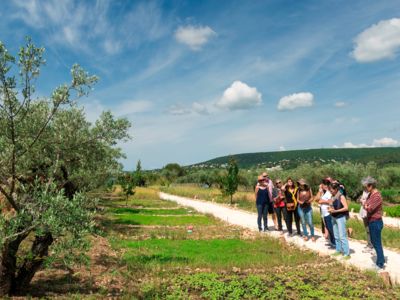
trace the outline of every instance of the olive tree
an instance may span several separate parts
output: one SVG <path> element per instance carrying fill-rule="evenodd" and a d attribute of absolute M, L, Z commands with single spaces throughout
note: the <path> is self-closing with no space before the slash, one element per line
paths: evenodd
<path fill-rule="evenodd" d="M 121 167 L 117 160 L 124 156 L 120 149 L 116 147 L 117 142 L 129 138 L 127 132 L 130 126 L 126 119 L 115 119 L 110 112 L 104 112 L 94 124 L 88 122 L 82 109 L 78 107 L 77 100 L 89 92 L 99 78 L 91 76 L 78 65 L 74 65 L 71 70 L 71 82 L 55 88 L 49 97 L 37 97 L 35 93 L 35 83 L 40 74 L 40 69 L 44 64 L 44 48 L 36 47 L 28 37 L 26 44 L 20 48 L 18 55 L 14 56 L 9 53 L 4 44 L 0 41 L 0 198 L 2 212 L 0 216 L 0 296 L 20 293 L 28 286 L 35 273 L 47 263 L 70 264 L 83 259 L 82 251 L 89 247 L 87 236 L 94 228 L 93 216 L 94 203 L 83 193 L 107 179 L 111 173 L 118 173 Z"/>
<path fill-rule="evenodd" d="M 233 196 L 236 192 L 238 188 L 239 183 L 239 179 L 238 175 L 239 173 L 239 169 L 237 163 L 235 159 L 231 157 L 229 160 L 228 167 L 228 171 L 226 176 L 222 178 L 222 182 L 221 189 L 223 194 L 230 197 L 230 203 L 232 206 L 233 200 Z"/>

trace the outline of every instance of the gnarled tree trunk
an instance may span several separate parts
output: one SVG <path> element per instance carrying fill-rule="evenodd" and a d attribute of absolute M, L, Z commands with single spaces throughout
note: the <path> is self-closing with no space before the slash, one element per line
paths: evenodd
<path fill-rule="evenodd" d="M 0 263 L 0 297 L 9 295 L 11 294 L 14 283 L 17 266 L 16 264 L 17 258 L 17 252 L 21 242 L 25 239 L 27 235 L 21 235 L 14 240 L 3 245 L 1 252 Z"/>

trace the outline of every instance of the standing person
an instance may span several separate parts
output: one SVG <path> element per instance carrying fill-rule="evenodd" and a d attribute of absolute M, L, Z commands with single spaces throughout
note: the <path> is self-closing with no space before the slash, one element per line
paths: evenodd
<path fill-rule="evenodd" d="M 264 232 L 268 230 L 268 217 L 267 219 L 268 208 L 270 200 L 270 195 L 267 182 L 262 176 L 258 176 L 258 183 L 255 190 L 256 204 L 258 215 L 257 222 L 259 231 L 261 232 L 264 229 Z M 264 226 L 264 228 L 262 226 L 261 220 L 263 220 Z"/>
<path fill-rule="evenodd" d="M 369 228 L 368 223 L 368 214 L 364 207 L 363 208 L 363 203 L 365 203 L 369 196 L 369 192 L 367 191 L 365 187 L 364 188 L 364 189 L 359 201 L 361 204 L 360 210 L 359 213 L 360 218 L 363 220 L 364 227 L 366 231 L 367 237 L 367 245 L 366 245 L 364 250 L 362 251 L 365 253 L 367 253 L 374 249 L 373 244 L 372 246 Z"/>
<path fill-rule="evenodd" d="M 332 195 L 332 206 L 329 207 L 329 211 L 332 217 L 333 230 L 335 239 L 336 248 L 336 252 L 333 256 L 343 255 L 345 259 L 350 259 L 350 252 L 346 228 L 346 212 L 348 212 L 348 206 L 347 201 L 344 195 L 339 191 L 340 187 L 338 183 L 332 183 L 330 187 L 330 191 Z"/>
<path fill-rule="evenodd" d="M 308 235 L 307 224 L 310 229 L 311 239 L 314 243 L 316 239 L 314 235 L 313 214 L 312 206 L 313 196 L 312 190 L 309 186 L 304 179 L 299 179 L 297 183 L 298 183 L 298 190 L 296 195 L 298 204 L 297 210 L 300 218 L 303 230 L 303 240 L 308 241 L 309 237 Z"/>
<path fill-rule="evenodd" d="M 322 220 L 325 228 L 325 237 L 329 239 L 330 245 L 330 246 L 335 248 L 335 239 L 333 230 L 332 219 L 331 215 L 329 211 L 329 206 L 331 203 L 332 194 L 329 190 L 329 188 L 331 184 L 331 179 L 328 177 L 323 179 L 320 185 L 319 195 L 318 197 L 319 201 Z"/>
<path fill-rule="evenodd" d="M 268 208 L 268 212 L 272 217 L 274 225 L 275 230 L 278 230 L 278 227 L 277 216 L 274 210 L 274 205 L 273 201 L 272 192 L 274 187 L 273 183 L 268 174 L 269 173 L 263 172 L 262 174 L 263 178 L 267 180 L 268 188 L 269 189 L 271 202 L 269 204 Z"/>
<path fill-rule="evenodd" d="M 377 258 L 376 261 L 376 267 L 378 272 L 383 270 L 385 262 L 383 249 L 382 244 L 381 234 L 383 227 L 382 214 L 383 216 L 382 205 L 383 203 L 381 194 L 376 187 L 377 181 L 373 178 L 369 176 L 369 177 L 363 179 L 362 183 L 365 188 L 369 193 L 367 200 L 362 203 L 364 208 L 367 212 L 367 218 L 371 239 L 372 244 L 375 249 Z"/>
<path fill-rule="evenodd" d="M 301 236 L 300 225 L 300 220 L 299 216 L 297 212 L 297 200 L 296 196 L 297 192 L 297 188 L 295 185 L 293 180 L 289 177 L 286 183 L 282 188 L 284 192 L 285 196 L 285 201 L 287 213 L 287 218 L 286 222 L 289 235 L 293 235 L 292 228 L 293 218 L 294 218 L 298 235 Z"/>
<path fill-rule="evenodd" d="M 279 232 L 280 230 L 283 234 L 282 223 L 282 216 L 286 223 L 287 228 L 288 227 L 287 220 L 287 214 L 285 202 L 285 197 L 284 192 L 282 189 L 282 181 L 278 178 L 275 182 L 275 186 L 273 190 L 273 197 L 275 213 L 277 217 L 278 229 Z"/>

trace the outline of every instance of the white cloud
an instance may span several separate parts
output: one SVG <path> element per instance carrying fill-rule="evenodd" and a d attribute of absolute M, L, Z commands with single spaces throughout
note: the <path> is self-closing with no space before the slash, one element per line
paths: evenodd
<path fill-rule="evenodd" d="M 191 113 L 191 110 L 188 109 L 180 105 L 171 105 L 167 110 L 168 113 L 172 115 L 186 115 Z"/>
<path fill-rule="evenodd" d="M 232 110 L 245 109 L 249 109 L 262 104 L 262 97 L 261 93 L 259 93 L 255 87 L 251 87 L 244 83 L 240 81 L 234 81 L 230 87 L 225 90 L 221 99 L 217 101 L 216 106 L 222 108 Z"/>
<path fill-rule="evenodd" d="M 136 101 L 130 100 L 126 101 L 110 106 L 105 105 L 98 100 L 93 100 L 89 101 L 86 101 L 83 105 L 86 116 L 89 122 L 93 122 L 96 121 L 103 111 L 109 110 L 117 117 L 146 112 L 153 108 L 153 103 L 149 101 L 144 100 L 140 100 Z"/>
<path fill-rule="evenodd" d="M 210 38 L 216 36 L 216 33 L 210 27 L 206 26 L 195 26 L 190 25 L 186 26 L 180 26 L 175 32 L 175 39 L 179 42 L 188 46 L 193 50 L 201 50 L 202 46 L 208 42 Z"/>
<path fill-rule="evenodd" d="M 359 62 L 371 62 L 383 59 L 394 58 L 397 52 L 400 48 L 400 18 L 392 18 L 394 19 L 384 20 L 379 22 L 366 29 L 356 37 L 354 49 L 352 53 L 353 57 Z"/>
<path fill-rule="evenodd" d="M 335 122 L 338 123 L 346 123 L 346 124 L 350 123 L 355 124 L 361 121 L 359 120 L 361 119 L 354 117 L 350 118 L 340 117 L 339 118 L 335 118 Z"/>
<path fill-rule="evenodd" d="M 351 142 L 346 142 L 340 147 L 336 145 L 332 146 L 335 148 L 366 148 L 383 147 L 392 147 L 399 146 L 400 142 L 392 138 L 386 137 L 379 139 L 374 139 L 372 143 L 373 144 L 367 144 L 363 143 L 359 144 L 355 144 Z"/>
<path fill-rule="evenodd" d="M 193 111 L 199 114 L 201 114 L 205 115 L 209 114 L 209 112 L 206 106 L 203 104 L 196 102 L 195 101 L 192 105 L 192 107 Z"/>
<path fill-rule="evenodd" d="M 286 96 L 282 97 L 279 101 L 277 109 L 281 111 L 286 110 L 293 110 L 297 108 L 304 107 L 310 107 L 312 106 L 314 101 L 314 97 L 312 93 L 306 92 L 302 92 L 300 93 L 296 93 Z"/>
<path fill-rule="evenodd" d="M 118 104 L 117 106 L 112 108 L 113 112 L 118 116 L 128 115 L 130 114 L 147 112 L 151 110 L 153 107 L 153 103 L 149 101 L 143 100 L 136 101 L 130 100 L 129 100 Z"/>
<path fill-rule="evenodd" d="M 399 145 L 399 141 L 396 140 L 392 138 L 386 137 L 379 139 L 375 139 L 373 142 L 373 146 L 376 147 L 388 147 L 395 146 Z"/>
<path fill-rule="evenodd" d="M 155 1 L 147 1 L 135 4 L 130 10 L 116 19 L 110 17 L 111 1 L 94 1 L 96 2 L 66 0 L 62 1 L 52 0 L 45 1 L 37 0 L 14 0 L 14 9 L 12 13 L 12 18 L 21 20 L 26 24 L 43 34 L 48 43 L 66 46 L 78 52 L 84 52 L 89 54 L 103 52 L 107 54 L 116 54 L 126 48 L 131 48 L 137 46 L 146 41 L 154 41 L 170 33 L 171 21 L 164 18 L 160 5 Z"/>
<path fill-rule="evenodd" d="M 347 103 L 342 101 L 339 101 L 334 104 L 336 106 L 334 107 L 341 108 L 347 106 Z"/>
<path fill-rule="evenodd" d="M 367 148 L 372 147 L 366 144 L 354 144 L 351 142 L 345 142 L 342 147 L 339 148 Z"/>

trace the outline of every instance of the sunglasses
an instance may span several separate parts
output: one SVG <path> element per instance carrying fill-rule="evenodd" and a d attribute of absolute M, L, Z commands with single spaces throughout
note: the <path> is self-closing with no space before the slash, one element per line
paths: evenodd
<path fill-rule="evenodd" d="M 281 184 L 283 182 L 279 181 L 274 183 L 278 184 Z"/>

